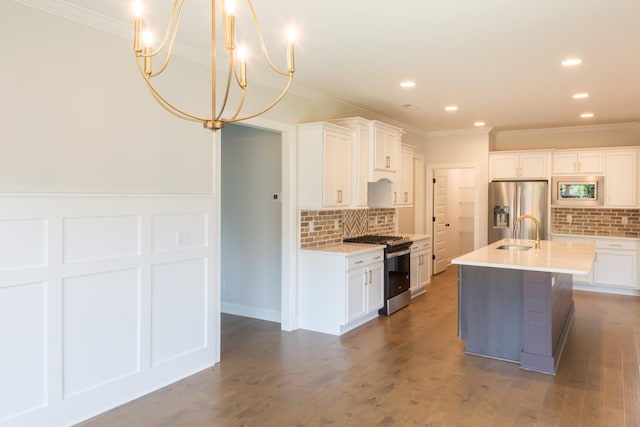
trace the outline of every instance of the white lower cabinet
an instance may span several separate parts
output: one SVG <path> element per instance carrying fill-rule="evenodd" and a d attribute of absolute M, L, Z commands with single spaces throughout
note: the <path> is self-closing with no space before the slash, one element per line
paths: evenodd
<path fill-rule="evenodd" d="M 640 258 L 640 239 L 602 237 L 557 235 L 552 236 L 552 240 L 577 241 L 588 241 L 596 244 L 596 255 L 593 266 L 588 275 L 573 275 L 574 284 L 581 289 L 615 293 L 629 293 L 636 294 L 640 289 L 640 284 L 638 276 L 638 265 Z"/>
<path fill-rule="evenodd" d="M 347 324 L 351 323 L 365 317 L 369 314 L 377 311 L 383 307 L 383 281 L 384 265 L 381 263 L 374 263 L 374 264 L 348 272 L 347 297 Z"/>
<path fill-rule="evenodd" d="M 431 237 L 418 240 L 415 240 L 411 247 L 410 262 L 410 289 L 412 298 L 422 294 L 426 291 L 426 287 L 430 283 L 431 271 Z"/>
<path fill-rule="evenodd" d="M 381 246 L 363 245 L 365 249 L 354 252 L 345 249 L 340 245 L 327 249 L 299 251 L 299 328 L 336 335 L 340 335 L 378 316 L 378 310 L 383 307 L 384 299 L 383 291 L 384 275 L 384 254 Z M 372 246 L 371 250 L 366 248 Z"/>

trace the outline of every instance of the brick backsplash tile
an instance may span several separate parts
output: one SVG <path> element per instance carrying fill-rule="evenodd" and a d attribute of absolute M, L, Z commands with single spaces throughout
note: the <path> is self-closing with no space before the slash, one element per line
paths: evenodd
<path fill-rule="evenodd" d="M 566 208 L 552 208 L 552 232 L 564 234 L 589 235 L 596 235 L 618 237 L 629 237 L 640 238 L 640 209 L 608 209 L 586 208 Z M 571 215 L 571 223 L 567 220 L 567 215 Z M 623 224 L 623 218 L 627 218 L 627 223 Z"/>
<path fill-rule="evenodd" d="M 395 208 L 374 208 L 369 209 L 360 209 L 313 211 L 300 211 L 300 248 L 307 249 L 341 242 L 344 237 L 354 237 L 367 234 L 377 234 L 382 235 L 395 233 Z M 313 231 L 311 226 L 313 223 Z"/>

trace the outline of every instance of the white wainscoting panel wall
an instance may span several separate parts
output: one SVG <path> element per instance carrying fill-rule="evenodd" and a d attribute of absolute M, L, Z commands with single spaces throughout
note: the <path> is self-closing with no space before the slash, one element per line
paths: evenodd
<path fill-rule="evenodd" d="M 217 207 L 214 196 L 132 195 L 18 195 L 4 194 L 0 199 L 0 426 L 70 425 L 136 398 L 217 363 L 220 356 L 220 309 L 218 283 Z"/>

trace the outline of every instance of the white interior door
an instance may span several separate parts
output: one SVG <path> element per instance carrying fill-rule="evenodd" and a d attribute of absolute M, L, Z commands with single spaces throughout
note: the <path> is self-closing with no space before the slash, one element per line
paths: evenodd
<path fill-rule="evenodd" d="M 444 271 L 449 264 L 448 249 L 447 229 L 449 225 L 447 217 L 447 175 L 446 170 L 434 170 L 433 197 L 433 211 L 434 209 L 433 219 L 434 255 L 433 268 L 434 274 Z"/>

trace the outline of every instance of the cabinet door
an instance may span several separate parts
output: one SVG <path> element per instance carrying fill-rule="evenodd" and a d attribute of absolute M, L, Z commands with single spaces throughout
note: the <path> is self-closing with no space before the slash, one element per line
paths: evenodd
<path fill-rule="evenodd" d="M 430 250 L 420 252 L 420 257 L 419 271 L 420 279 L 420 287 L 423 288 L 430 282 L 430 267 L 431 263 L 430 256 Z"/>
<path fill-rule="evenodd" d="M 421 264 L 421 252 L 418 250 L 412 250 L 410 257 L 410 289 L 412 295 L 416 293 L 419 289 L 421 284 L 421 280 L 420 275 L 422 265 Z"/>
<path fill-rule="evenodd" d="M 324 132 L 323 153 L 323 205 L 327 207 L 340 206 L 348 206 L 351 202 L 351 138 L 347 135 L 342 134 L 327 130 Z"/>
<path fill-rule="evenodd" d="M 362 125 L 358 125 L 357 136 L 357 140 L 353 142 L 353 153 L 354 157 L 353 161 L 352 182 L 353 203 L 354 207 L 368 207 L 368 164 L 369 142 L 369 133 L 368 126 Z"/>
<path fill-rule="evenodd" d="M 346 324 L 350 323 L 350 322 L 362 317 L 366 314 L 366 303 L 365 284 L 368 280 L 369 275 L 367 269 L 363 268 L 359 268 L 348 272 L 347 276 L 346 315 Z"/>
<path fill-rule="evenodd" d="M 604 172 L 604 153 L 600 152 L 585 152 L 581 153 L 578 153 L 578 157 L 577 161 L 578 166 L 578 170 L 581 174 L 585 174 L 602 175 Z"/>
<path fill-rule="evenodd" d="M 637 207 L 637 154 L 635 151 L 607 152 L 607 172 L 605 178 L 605 187 L 606 191 L 605 198 L 605 205 L 613 207 Z"/>
<path fill-rule="evenodd" d="M 371 313 L 382 308 L 384 304 L 384 290 L 383 286 L 384 282 L 384 263 L 380 263 L 369 266 L 368 271 L 367 292 L 367 307 L 366 312 Z"/>
<path fill-rule="evenodd" d="M 504 179 L 513 179 L 518 177 L 519 166 L 518 163 L 518 155 L 512 154 L 493 154 L 490 158 L 491 180 Z"/>
<path fill-rule="evenodd" d="M 394 172 L 397 170 L 397 166 L 400 160 L 399 158 L 400 152 L 400 139 L 396 134 L 386 129 L 379 128 L 375 128 L 373 149 L 374 151 L 374 169 L 376 170 Z"/>
<path fill-rule="evenodd" d="M 577 172 L 577 163 L 578 161 L 576 153 L 573 152 L 569 153 L 553 153 L 553 174 L 573 174 Z"/>
<path fill-rule="evenodd" d="M 399 204 L 405 205 L 409 205 L 413 204 L 413 150 L 409 149 L 402 149 L 401 175 L 400 181 L 401 183 L 400 192 L 397 197 Z"/>
<path fill-rule="evenodd" d="M 635 251 L 599 250 L 596 251 L 596 261 L 594 269 L 594 282 L 597 284 L 619 286 L 637 288 L 636 271 L 637 256 Z"/>
<path fill-rule="evenodd" d="M 520 172 L 519 177 L 526 179 L 546 179 L 548 174 L 547 172 L 548 154 L 521 154 L 519 161 Z"/>

